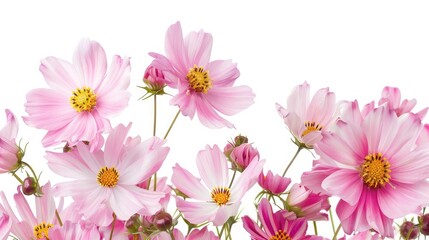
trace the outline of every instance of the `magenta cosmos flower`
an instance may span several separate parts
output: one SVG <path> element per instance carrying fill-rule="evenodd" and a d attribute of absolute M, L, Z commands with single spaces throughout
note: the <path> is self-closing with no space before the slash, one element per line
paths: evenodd
<path fill-rule="evenodd" d="M 139 137 L 126 139 L 131 123 L 126 127 L 122 124 L 114 128 L 107 138 L 104 151 L 100 150 L 90 153 L 88 146 L 83 143 L 79 143 L 76 148 L 70 152 L 62 153 L 47 152 L 48 166 L 54 172 L 64 177 L 77 179 L 73 181 L 60 183 L 55 186 L 56 194 L 60 196 L 71 196 L 80 204 L 81 212 L 88 219 L 102 226 L 106 226 L 112 222 L 112 213 L 116 214 L 118 220 L 126 220 L 138 211 L 142 211 L 148 215 L 153 214 L 161 208 L 159 201 L 165 194 L 161 192 L 155 192 L 140 188 L 136 185 L 152 176 L 161 166 L 169 151 L 169 147 L 163 147 L 164 141 L 155 136 L 141 143 Z"/>
<path fill-rule="evenodd" d="M 244 229 L 248 232 L 253 240 L 272 240 L 277 239 L 281 240 L 304 239 L 307 228 L 307 220 L 303 218 L 293 219 L 289 218 L 290 214 L 284 210 L 280 210 L 274 213 L 272 207 L 267 199 L 263 198 L 258 206 L 258 218 L 261 223 L 261 227 L 254 221 L 250 217 L 246 216 L 242 217 L 243 225 Z"/>
<path fill-rule="evenodd" d="M 182 193 L 189 197 L 186 201 L 176 196 L 176 204 L 178 209 L 183 213 L 185 218 L 191 223 L 198 224 L 207 221 L 212 222 L 216 226 L 224 224 L 228 218 L 237 214 L 241 199 L 246 192 L 255 184 L 264 164 L 265 160 L 256 161 L 252 161 L 235 182 L 229 187 L 230 181 L 228 171 L 228 165 L 225 156 L 216 144 L 213 148 L 207 147 L 199 152 L 196 160 L 199 173 L 206 186 L 203 185 L 198 178 L 194 177 L 191 173 L 177 164 L 173 169 L 172 182 Z"/>
<path fill-rule="evenodd" d="M 12 221 L 10 232 L 19 239 L 49 239 L 49 229 L 59 224 L 55 215 L 56 207 L 52 193 L 50 183 L 48 183 L 42 186 L 43 196 L 35 198 L 35 209 L 36 215 L 34 215 L 25 197 L 21 191 L 21 187 L 18 185 L 17 192 L 14 196 L 17 211 L 21 217 L 21 220 L 15 215 L 3 192 L 0 192 L 0 196 L 3 204 L 0 204 L 0 212 L 5 213 L 9 216 Z"/>
<path fill-rule="evenodd" d="M 210 61 L 210 57 L 213 39 L 211 34 L 202 31 L 189 33 L 184 39 L 179 21 L 168 28 L 166 35 L 165 47 L 166 57 L 156 53 L 150 53 L 151 56 L 155 57 L 153 64 L 156 68 L 162 70 L 169 86 L 173 88 L 177 88 L 179 92 L 171 99 L 170 104 L 179 106 L 183 115 L 188 116 L 192 119 L 196 112 L 202 124 L 210 128 L 233 127 L 231 123 L 218 114 L 233 115 L 243 110 L 251 105 L 255 96 L 250 88 L 246 86 L 233 86 L 234 82 L 239 76 L 239 71 L 234 63 L 229 60 L 222 60 Z"/>
<path fill-rule="evenodd" d="M 106 54 L 98 42 L 82 39 L 76 49 L 72 63 L 53 57 L 49 57 L 41 61 L 40 69 L 50 89 L 35 89 L 27 93 L 26 112 L 30 115 L 23 120 L 30 126 L 48 130 L 42 142 L 45 147 L 64 142 L 74 146 L 80 141 L 89 141 L 95 147 L 103 145 L 101 133 L 111 130 L 108 118 L 118 113 L 127 106 L 130 95 L 126 90 L 130 81 L 129 77 L 130 71 L 129 58 L 113 57 L 112 64 L 108 70 L 107 65 Z"/>
<path fill-rule="evenodd" d="M 265 190 L 270 192 L 274 194 L 280 194 L 284 192 L 291 182 L 291 178 L 283 177 L 277 174 L 275 176 L 270 169 L 265 176 L 262 172 L 259 176 L 258 179 L 258 184 Z"/>
<path fill-rule="evenodd" d="M 398 117 L 396 113 L 385 106 L 380 107 L 370 112 L 363 118 L 359 110 L 357 102 L 349 103 L 342 120 L 338 121 L 336 132 L 332 134 L 324 134 L 323 138 L 316 146 L 315 150 L 320 156 L 318 167 L 319 174 L 313 175 L 314 181 L 318 181 L 321 186 L 328 194 L 341 197 L 337 207 L 337 213 L 346 234 L 350 234 L 354 231 L 365 231 L 372 228 L 383 236 L 393 237 L 393 219 L 400 218 L 417 211 L 420 207 L 429 205 L 428 183 L 426 180 L 429 176 L 429 148 L 419 147 L 415 148 L 415 141 L 422 126 L 418 117 L 412 114 L 404 114 Z M 323 169 L 330 174 L 324 175 L 319 172 Z M 311 176 L 311 172 L 307 175 Z"/>
<path fill-rule="evenodd" d="M 301 85 L 299 85 L 293 89 L 287 100 L 287 108 L 282 107 L 281 105 L 277 103 L 276 107 L 279 114 L 283 119 L 285 123 L 295 138 L 295 143 L 300 145 L 303 144 L 310 148 L 322 138 L 322 133 L 329 130 L 330 127 L 335 119 L 336 107 L 336 98 L 334 92 L 329 92 L 329 88 L 325 88 L 318 90 L 310 101 L 310 85 L 305 82 Z"/>
<path fill-rule="evenodd" d="M 23 154 L 22 150 L 16 145 L 16 140 L 18 129 L 18 123 L 15 116 L 11 111 L 6 109 L 5 111 L 6 113 L 7 122 L 5 126 L 0 130 L 0 173 L 4 173 L 9 172 L 15 170 L 20 166 L 20 162 Z"/>

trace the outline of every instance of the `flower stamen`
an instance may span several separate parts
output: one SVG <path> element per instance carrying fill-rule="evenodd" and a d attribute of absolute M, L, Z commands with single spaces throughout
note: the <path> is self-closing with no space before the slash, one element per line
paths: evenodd
<path fill-rule="evenodd" d="M 317 124 L 314 122 L 306 121 L 304 124 L 306 128 L 303 132 L 302 131 L 301 137 L 303 137 L 309 133 L 315 131 L 320 131 L 322 130 L 322 126 L 318 124 Z"/>
<path fill-rule="evenodd" d="M 85 87 L 81 88 L 77 88 L 74 92 L 73 90 L 72 95 L 70 98 L 70 103 L 73 108 L 78 112 L 86 111 L 90 112 L 95 108 L 96 104 L 96 96 L 92 89 L 88 87 Z"/>
<path fill-rule="evenodd" d="M 48 237 L 49 229 L 53 227 L 53 224 L 49 224 L 49 223 L 42 222 L 42 223 L 35 226 L 33 232 L 36 239 L 44 239 L 49 240 L 49 235 Z"/>
<path fill-rule="evenodd" d="M 391 172 L 390 168 L 390 164 L 387 159 L 380 153 L 374 153 L 372 154 L 368 154 L 365 158 L 364 162 L 361 166 L 361 171 L 360 175 L 361 175 L 363 181 L 368 187 L 376 189 L 377 188 L 384 187 L 386 183 L 389 183 L 391 178 L 390 173 Z"/>
<path fill-rule="evenodd" d="M 189 86 L 190 90 L 192 90 L 196 92 L 207 94 L 208 90 L 212 87 L 212 82 L 209 76 L 209 71 L 207 70 L 203 70 L 205 69 L 201 66 L 194 65 L 194 67 L 189 70 L 187 74 L 187 78 L 189 82 Z"/>
<path fill-rule="evenodd" d="M 277 235 L 271 236 L 269 240 L 292 240 L 290 236 L 285 232 L 282 230 L 280 230 L 276 232 L 276 234 Z"/>
<path fill-rule="evenodd" d="M 97 176 L 97 180 L 100 185 L 104 187 L 108 187 L 110 188 L 114 187 L 117 183 L 119 179 L 119 173 L 114 166 L 110 168 L 108 167 L 104 167 L 100 169 L 98 174 Z"/>
<path fill-rule="evenodd" d="M 230 189 L 226 187 L 216 187 L 212 190 L 211 195 L 211 196 L 215 203 L 219 205 L 220 206 L 224 205 L 229 201 L 230 197 Z"/>

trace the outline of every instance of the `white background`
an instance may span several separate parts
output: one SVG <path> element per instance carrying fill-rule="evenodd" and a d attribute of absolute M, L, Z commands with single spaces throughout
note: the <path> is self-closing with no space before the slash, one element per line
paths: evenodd
<path fill-rule="evenodd" d="M 167 28 L 177 21 L 181 21 L 184 34 L 202 29 L 214 36 L 212 59 L 231 59 L 238 64 L 241 74 L 235 85 L 249 85 L 256 93 L 255 104 L 241 113 L 228 119 L 235 124 L 236 129 L 213 130 L 203 127 L 198 120 L 180 116 L 169 137 L 167 145 L 171 147 L 171 151 L 161 170 L 161 175 L 170 175 L 172 165 L 177 162 L 196 174 L 195 155 L 207 144 L 224 146 L 226 142 L 239 133 L 246 135 L 267 161 L 266 168 L 280 174 L 295 150 L 295 146 L 289 140 L 291 136 L 275 110 L 274 104 L 278 102 L 285 105 L 286 99 L 292 88 L 306 80 L 311 86 L 311 94 L 321 87 L 328 87 L 336 93 L 338 100 L 351 100 L 358 99 L 362 106 L 369 101 L 379 99 L 382 88 L 387 85 L 399 87 L 404 98 L 417 98 L 419 110 L 429 105 L 429 96 L 427 88 L 429 77 L 429 3 L 422 1 L 355 1 L 293 1 L 258 1 L 146 1 L 1 1 L 0 6 L 0 109 L 10 108 L 19 118 L 20 128 L 18 137 L 29 144 L 25 160 L 33 165 L 37 171 L 43 171 L 42 180 L 56 183 L 62 180 L 47 168 L 43 150 L 40 141 L 46 131 L 30 128 L 23 123 L 25 96 L 30 89 L 47 87 L 39 68 L 40 60 L 48 56 L 54 56 L 71 61 L 75 47 L 81 38 L 86 37 L 98 41 L 105 48 L 109 62 L 114 54 L 131 57 L 132 71 L 130 89 L 132 96 L 128 108 L 112 120 L 112 124 L 133 122 L 132 135 L 141 135 L 143 139 L 152 135 L 152 101 L 137 101 L 143 92 L 135 86 L 142 84 L 141 78 L 147 65 L 152 61 L 147 52 L 164 53 L 164 38 Z M 166 96 L 159 104 L 158 134 L 162 137 L 178 108 L 169 105 Z M 309 152 L 304 152 L 289 171 L 291 177 L 297 182 L 301 172 L 309 170 L 313 157 Z M 5 174 L 0 177 L 0 188 L 11 198 L 16 189 L 16 180 Z M 252 213 L 251 192 L 245 199 L 246 212 Z M 241 222 L 235 226 L 234 239 L 242 239 Z M 321 224 L 319 231 L 332 238 L 330 226 Z M 5 123 L 4 117 L 0 115 L 0 125 Z"/>

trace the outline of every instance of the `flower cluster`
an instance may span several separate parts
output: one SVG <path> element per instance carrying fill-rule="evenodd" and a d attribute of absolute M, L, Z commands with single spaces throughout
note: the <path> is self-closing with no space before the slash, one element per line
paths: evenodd
<path fill-rule="evenodd" d="M 28 126 L 47 131 L 40 144 L 46 149 L 45 159 L 50 170 L 67 180 L 56 183 L 48 181 L 25 160 L 26 148 L 17 142 L 18 122 L 11 110 L 6 109 L 6 124 L 0 132 L 0 174 L 9 174 L 19 182 L 14 197 L 14 207 L 4 192 L 0 191 L 0 238 L 61 240 L 66 239 L 156 239 L 160 240 L 231 239 L 236 231 L 241 231 L 241 237 L 259 240 L 331 239 L 378 239 L 399 237 L 410 239 L 429 235 L 429 214 L 424 214 L 429 201 L 429 125 L 423 122 L 428 108 L 415 112 L 416 100 L 401 100 L 399 88 L 385 87 L 377 104 L 374 100 L 360 108 L 358 100 L 337 100 L 336 95 L 327 88 L 320 89 L 310 99 L 310 86 L 306 81 L 292 90 L 285 105 L 273 103 L 273 111 L 277 111 L 290 132 L 297 149 L 288 165 L 275 169 L 266 169 L 264 156 L 245 135 L 237 135 L 232 141 L 197 149 L 195 163 L 198 173 L 193 173 L 180 162 L 174 164 L 171 176 L 158 176 L 165 160 L 175 156 L 169 156 L 170 147 L 167 141 L 169 133 L 180 114 L 193 118 L 196 114 L 203 125 L 209 128 L 236 127 L 225 117 L 237 114 L 253 104 L 255 95 L 249 86 L 236 86 L 235 82 L 240 74 L 236 64 L 229 60 L 210 60 L 213 36 L 201 30 L 183 36 L 181 26 L 178 22 L 169 27 L 166 34 L 165 54 L 149 53 L 152 61 L 146 69 L 143 79 L 144 100 L 152 98 L 154 102 L 154 128 L 151 137 L 128 136 L 133 123 L 111 125 L 110 119 L 127 107 L 130 96 L 130 58 L 115 55 L 108 67 L 105 51 L 98 42 L 86 39 L 80 40 L 71 62 L 49 56 L 41 61 L 40 69 L 49 87 L 31 90 L 26 96 L 24 121 Z M 179 110 L 163 138 L 156 136 L 156 98 L 170 96 L 170 104 Z M 302 173 L 300 182 L 294 182 L 288 175 L 288 171 L 302 150 L 310 151 L 314 156 L 312 168 Z M 254 214 L 243 214 L 243 198 L 252 189 L 260 189 L 254 197 Z M 317 229 L 318 221 L 332 221 L 332 236 L 319 236 Z M 340 222 L 335 223 L 334 210 Z M 314 226 L 313 232 L 308 229 L 310 224 Z"/>

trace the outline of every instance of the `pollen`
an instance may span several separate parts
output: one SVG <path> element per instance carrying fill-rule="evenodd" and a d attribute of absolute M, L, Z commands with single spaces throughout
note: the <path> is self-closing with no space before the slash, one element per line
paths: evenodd
<path fill-rule="evenodd" d="M 205 69 L 201 66 L 194 65 L 194 67 L 189 70 L 187 74 L 187 78 L 189 82 L 189 90 L 201 93 L 207 94 L 208 90 L 212 87 L 212 82 L 209 76 L 209 71 L 207 70 L 203 70 Z"/>
<path fill-rule="evenodd" d="M 81 88 L 77 88 L 74 92 L 73 90 L 72 95 L 70 98 L 70 103 L 73 108 L 78 112 L 86 111 L 90 112 L 95 108 L 96 104 L 96 96 L 92 89 L 88 87 L 85 87 Z"/>
<path fill-rule="evenodd" d="M 48 235 L 49 229 L 53 227 L 53 224 L 49 224 L 49 223 L 42 222 L 42 223 L 35 226 L 34 229 L 34 234 L 35 238 L 39 240 L 40 239 L 44 239 L 49 240 L 49 236 Z"/>
<path fill-rule="evenodd" d="M 301 137 L 303 137 L 309 133 L 314 131 L 318 131 L 322 130 L 322 126 L 318 124 L 317 124 L 314 122 L 306 121 L 304 124 L 304 125 L 306 129 L 302 132 Z"/>
<path fill-rule="evenodd" d="M 391 178 L 390 174 L 391 170 L 390 169 L 390 165 L 386 157 L 385 157 L 380 153 L 375 153 L 369 154 L 365 157 L 363 164 L 361 166 L 361 172 L 360 174 L 363 181 L 368 187 L 375 189 L 379 188 L 384 187 L 386 183 L 389 183 Z"/>
<path fill-rule="evenodd" d="M 100 185 L 104 187 L 108 187 L 110 188 L 115 187 L 119 179 L 119 173 L 114 166 L 110 168 L 108 167 L 104 167 L 100 169 L 98 174 L 97 176 L 97 180 Z"/>
<path fill-rule="evenodd" d="M 215 203 L 219 205 L 220 206 L 224 205 L 229 201 L 230 197 L 230 189 L 226 187 L 216 187 L 212 190 L 211 195 L 211 196 Z"/>
<path fill-rule="evenodd" d="M 280 231 L 277 231 L 275 235 L 270 237 L 270 239 L 268 240 L 292 240 L 290 236 L 285 232 L 282 230 L 278 230 Z"/>

